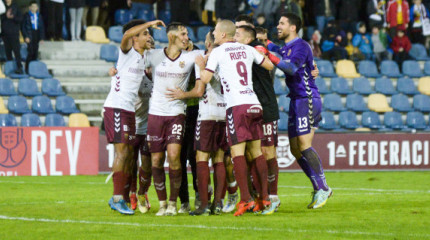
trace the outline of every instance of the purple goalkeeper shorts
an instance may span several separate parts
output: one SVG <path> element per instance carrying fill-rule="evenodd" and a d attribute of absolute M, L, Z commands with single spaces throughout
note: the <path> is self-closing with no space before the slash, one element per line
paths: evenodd
<path fill-rule="evenodd" d="M 320 98 L 313 98 L 311 99 L 305 98 L 298 99 L 292 100 L 291 99 L 289 111 L 288 128 L 288 134 L 289 138 L 293 138 L 298 136 L 305 135 L 310 133 L 312 128 L 318 128 L 319 122 L 321 121 L 321 117 L 322 103 Z"/>

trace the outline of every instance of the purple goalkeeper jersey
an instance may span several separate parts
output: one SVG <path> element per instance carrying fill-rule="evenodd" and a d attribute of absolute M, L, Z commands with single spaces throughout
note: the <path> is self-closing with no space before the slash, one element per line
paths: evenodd
<path fill-rule="evenodd" d="M 312 77 L 311 72 L 314 68 L 314 62 L 311 48 L 307 42 L 300 38 L 295 38 L 295 39 L 287 43 L 281 48 L 272 43 L 270 43 L 268 47 L 270 51 L 276 52 L 282 56 L 282 60 L 284 61 L 293 63 L 297 68 L 297 71 L 292 75 L 286 74 L 286 83 L 290 91 L 289 96 L 291 99 L 308 98 L 321 98 L 316 85 L 314 77 Z"/>

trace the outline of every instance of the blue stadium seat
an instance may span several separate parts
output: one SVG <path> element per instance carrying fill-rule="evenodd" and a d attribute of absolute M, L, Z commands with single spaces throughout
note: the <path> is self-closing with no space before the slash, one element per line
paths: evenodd
<path fill-rule="evenodd" d="M 355 129 L 360 127 L 359 123 L 358 125 L 357 117 L 355 113 L 351 111 L 344 111 L 339 114 L 339 123 L 340 127 L 348 129 Z"/>
<path fill-rule="evenodd" d="M 374 93 L 376 92 L 372 89 L 370 82 L 367 78 L 361 77 L 359 78 L 354 78 L 353 81 L 353 91 L 359 94 L 366 95 L 368 95 Z"/>
<path fill-rule="evenodd" d="M 188 36 L 190 40 L 194 42 L 198 42 L 198 40 L 196 36 L 195 35 L 193 28 L 192 28 L 188 26 L 186 26 L 188 32 Z"/>
<path fill-rule="evenodd" d="M 19 114 L 30 113 L 31 111 L 29 108 L 26 98 L 22 96 L 10 96 L 8 100 L 8 109 L 10 112 L 11 113 Z"/>
<path fill-rule="evenodd" d="M 168 8 L 158 11 L 158 19 L 162 20 L 165 24 L 169 24 L 171 21 L 171 13 L 170 9 L 166 9 Z M 166 0 L 166 4 L 168 3 Z"/>
<path fill-rule="evenodd" d="M 288 129 L 288 114 L 284 112 L 279 112 L 280 118 L 278 121 L 278 129 L 281 131 L 287 131 Z"/>
<path fill-rule="evenodd" d="M 20 49 L 20 53 L 22 61 L 25 61 L 27 59 L 28 53 L 27 44 L 21 44 Z"/>
<path fill-rule="evenodd" d="M 396 89 L 394 88 L 393 83 L 390 78 L 385 77 L 381 77 L 383 78 L 377 78 L 375 84 L 375 90 L 378 94 L 379 93 L 386 95 L 391 95 L 396 94 L 398 93 Z"/>
<path fill-rule="evenodd" d="M 126 24 L 127 23 L 133 19 L 133 17 L 130 11 L 126 9 L 119 9 L 115 11 L 115 17 L 114 15 L 115 23 L 115 24 L 122 25 Z"/>
<path fill-rule="evenodd" d="M 58 113 L 65 114 L 77 113 L 81 112 L 77 109 L 75 102 L 73 98 L 69 96 L 60 96 L 56 98 L 56 110 Z"/>
<path fill-rule="evenodd" d="M 339 127 L 336 123 L 334 116 L 335 115 L 331 112 L 322 112 L 321 115 L 322 119 L 320 123 L 319 122 L 319 127 L 323 129 L 328 130 L 338 129 Z"/>
<path fill-rule="evenodd" d="M 341 98 L 339 95 L 332 93 L 334 94 L 328 94 L 324 96 L 323 101 L 323 105 L 324 109 L 338 112 L 346 110 L 342 103 Z"/>
<path fill-rule="evenodd" d="M 16 62 L 14 61 L 7 61 L 4 65 L 4 74 L 9 77 L 14 79 L 27 78 L 30 76 L 26 74 L 16 74 L 15 72 L 17 68 Z"/>
<path fill-rule="evenodd" d="M 21 118 L 21 126 L 24 127 L 38 127 L 42 126 L 41 121 L 38 115 L 33 113 L 25 113 L 27 114 L 23 114 Z"/>
<path fill-rule="evenodd" d="M 409 52 L 409 56 L 410 56 L 414 59 L 418 61 L 425 61 L 430 60 L 430 58 L 428 57 L 426 49 L 424 45 L 417 43 L 413 44 Z"/>
<path fill-rule="evenodd" d="M 385 60 L 383 61 L 382 61 L 380 66 L 381 74 L 390 78 L 398 78 L 403 76 L 400 72 L 399 67 L 395 61 L 389 60 Z"/>
<path fill-rule="evenodd" d="M 168 40 L 166 32 L 166 28 L 162 27 L 159 28 L 161 29 L 153 29 L 153 34 L 154 40 L 162 43 L 168 43 Z"/>
<path fill-rule="evenodd" d="M 274 86 L 275 94 L 277 95 L 281 95 L 286 94 L 290 91 L 287 92 L 287 91 L 282 84 L 279 78 L 277 77 L 275 77 L 274 82 Z"/>
<path fill-rule="evenodd" d="M 142 19 L 148 22 L 151 21 L 155 20 L 155 16 L 153 11 L 148 9 L 144 9 L 146 10 L 139 11 L 138 15 L 138 19 Z"/>
<path fill-rule="evenodd" d="M 333 66 L 331 62 L 327 60 L 319 60 L 317 61 L 316 61 L 318 69 L 319 69 L 319 75 L 322 77 L 328 77 L 332 78 L 333 77 L 337 77 L 337 75 L 334 70 Z"/>
<path fill-rule="evenodd" d="M 199 28 L 198 26 L 197 33 L 197 37 L 199 41 L 203 41 L 204 42 L 206 38 L 207 33 L 211 30 L 211 27 L 209 26 L 200 26 Z"/>
<path fill-rule="evenodd" d="M 59 80 L 52 78 L 47 78 L 49 79 L 44 79 L 42 82 L 42 93 L 47 95 L 51 97 L 60 96 L 66 95 L 62 88 L 60 83 Z"/>
<path fill-rule="evenodd" d="M 384 115 L 384 123 L 385 127 L 397 130 L 401 130 L 405 128 L 406 128 L 402 120 L 402 117 L 400 113 L 398 112 L 386 112 Z"/>
<path fill-rule="evenodd" d="M 315 84 L 317 85 L 319 93 L 322 94 L 327 94 L 331 93 L 331 92 L 327 86 L 326 82 L 323 78 L 319 77 L 318 76 L 315 80 Z"/>
<path fill-rule="evenodd" d="M 31 61 L 29 65 L 29 75 L 35 78 L 42 78 L 40 79 L 48 78 L 52 78 L 52 76 L 49 72 L 47 67 L 46 64 L 40 61 Z"/>
<path fill-rule="evenodd" d="M 331 83 L 330 87 L 332 91 L 332 92 L 344 95 L 348 94 L 353 93 L 349 86 L 348 87 L 348 83 L 346 79 L 341 77 L 331 78 Z"/>
<path fill-rule="evenodd" d="M 123 35 L 122 30 L 122 26 L 111 26 L 109 29 L 108 34 L 108 38 L 112 41 L 118 43 L 120 43 L 122 39 Z"/>
<path fill-rule="evenodd" d="M 378 113 L 371 111 L 367 111 L 369 112 L 363 112 L 362 117 L 362 126 L 365 127 L 372 129 L 380 129 L 384 127 L 381 123 Z"/>
<path fill-rule="evenodd" d="M 206 49 L 205 44 L 195 43 L 193 44 L 196 46 L 201 50 L 205 50 Z"/>
<path fill-rule="evenodd" d="M 100 58 L 108 62 L 115 62 L 118 60 L 119 54 L 119 50 L 117 46 L 108 44 L 105 44 L 101 46 L 100 51 Z"/>
<path fill-rule="evenodd" d="M 10 96 L 17 95 L 17 93 L 13 84 L 12 80 L 10 79 L 5 78 L 1 78 L 0 81 L 0 96 Z"/>
<path fill-rule="evenodd" d="M 367 104 L 364 100 L 363 96 L 358 94 L 348 94 L 346 100 L 346 108 L 352 111 L 359 112 L 369 111 Z"/>
<path fill-rule="evenodd" d="M 359 73 L 364 76 L 370 78 L 377 78 L 382 76 L 378 71 L 377 67 L 374 61 L 366 60 L 364 60 L 359 62 L 358 69 Z"/>
<path fill-rule="evenodd" d="M 406 112 L 413 111 L 413 109 L 410 104 L 407 96 L 402 94 L 395 94 L 397 95 L 393 95 L 391 99 L 391 106 L 395 111 L 402 112 Z"/>
<path fill-rule="evenodd" d="M 424 76 L 421 70 L 418 62 L 414 60 L 407 60 L 402 63 L 402 73 L 412 78 L 418 78 Z"/>
<path fill-rule="evenodd" d="M 430 61 L 426 61 L 424 65 L 424 73 L 426 76 L 430 76 Z"/>
<path fill-rule="evenodd" d="M 407 114 L 407 118 L 406 122 L 408 127 L 414 129 L 424 130 L 425 129 L 429 127 L 426 124 L 425 119 L 423 113 L 419 112 L 408 112 Z"/>
<path fill-rule="evenodd" d="M 55 112 L 52 106 L 51 101 L 47 96 L 37 96 L 33 98 L 32 103 L 32 111 L 35 113 L 41 114 L 45 114 L 54 113 Z"/>
<path fill-rule="evenodd" d="M 287 112 L 287 113 L 289 112 L 289 108 L 291 99 L 285 95 L 280 95 L 279 97 L 279 101 L 278 105 L 279 109 L 279 112 Z"/>
<path fill-rule="evenodd" d="M 11 114 L 0 114 L 0 127 L 17 126 L 17 122 L 15 117 Z"/>
<path fill-rule="evenodd" d="M 413 97 L 413 106 L 417 111 L 426 112 L 430 112 L 430 97 L 426 95 L 418 94 Z"/>
<path fill-rule="evenodd" d="M 408 95 L 412 95 L 419 94 L 419 92 L 416 87 L 414 82 L 411 78 L 407 77 L 401 77 L 403 78 L 399 78 L 397 82 L 397 90 L 400 94 L 401 93 Z"/>
<path fill-rule="evenodd" d="M 18 93 L 25 96 L 30 97 L 42 95 L 42 94 L 39 90 L 36 82 L 34 79 L 24 78 L 23 78 L 19 80 L 18 85 Z"/>
<path fill-rule="evenodd" d="M 45 126 L 54 127 L 65 127 L 66 125 L 63 116 L 57 113 L 49 113 L 51 114 L 47 114 L 45 120 Z"/>

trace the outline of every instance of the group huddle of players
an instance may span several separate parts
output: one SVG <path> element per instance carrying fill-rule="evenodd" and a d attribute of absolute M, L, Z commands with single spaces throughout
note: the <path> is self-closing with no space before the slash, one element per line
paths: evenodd
<path fill-rule="evenodd" d="M 280 200 L 277 194 L 278 174 L 278 164 L 276 158 L 278 107 L 271 74 L 275 66 L 286 74 L 286 83 L 291 91 L 291 99 L 288 129 L 291 151 L 314 186 L 312 201 L 307 208 L 321 208 L 333 192 L 327 185 L 319 156 L 311 146 L 314 131 L 321 119 L 321 101 L 314 79 L 318 74 L 309 44 L 296 36 L 301 27 L 301 19 L 293 14 L 286 14 L 279 20 L 278 37 L 286 43 L 282 48 L 268 41 L 264 29 L 255 29 L 249 16 L 239 16 L 234 23 L 228 20 L 219 20 L 215 28 L 207 33 L 205 43 L 206 50 L 194 50 L 189 43 L 187 29 L 182 23 L 171 23 L 167 27 L 159 20 L 149 22 L 134 20 L 124 25 L 119 57 L 116 68 L 111 70 L 111 89 L 104 105 L 104 120 L 106 136 L 109 142 L 114 144 L 115 156 L 113 167 L 113 196 L 109 201 L 109 207 L 123 214 L 133 214 L 136 207 L 144 214 L 151 208 L 147 194 L 152 176 L 159 203 L 158 216 L 177 215 L 177 200 L 182 182 L 182 171 L 187 171 L 181 165 L 180 158 L 186 123 L 186 100 L 198 98 L 198 114 L 195 129 L 186 129 L 193 132 L 196 163 L 198 197 L 196 207 L 189 215 L 209 215 L 235 211 L 234 216 L 239 216 L 248 211 L 266 215 L 274 213 L 280 207 Z M 169 45 L 163 49 L 153 49 L 153 40 L 147 28 L 165 26 Z M 170 196 L 167 200 L 166 179 L 164 167 L 165 158 L 169 164 Z M 213 165 L 214 198 L 211 204 L 209 158 Z M 192 87 L 189 79 L 195 73 L 195 83 Z M 223 199 L 228 189 L 228 197 L 223 207 Z M 141 167 L 137 163 L 137 157 L 141 155 Z M 137 171 L 139 176 L 139 189 L 137 192 Z M 279 53 L 281 59 L 268 51 Z M 240 191 L 240 202 L 238 202 L 238 186 Z"/>

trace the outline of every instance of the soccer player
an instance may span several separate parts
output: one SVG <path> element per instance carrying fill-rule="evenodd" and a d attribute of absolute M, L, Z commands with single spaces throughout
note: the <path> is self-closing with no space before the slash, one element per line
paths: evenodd
<path fill-rule="evenodd" d="M 142 20 L 134 20 L 123 26 L 123 36 L 120 47 L 120 52 L 117 66 L 118 72 L 111 80 L 111 89 L 104 104 L 104 114 L 106 135 L 108 142 L 113 143 L 115 150 L 115 157 L 113 167 L 113 179 L 114 187 L 113 196 L 109 201 L 109 206 L 120 213 L 129 215 L 134 214 L 134 211 L 128 208 L 123 198 L 124 188 L 128 181 L 131 172 L 130 168 L 133 154 L 132 148 L 135 138 L 135 104 L 138 92 L 144 73 L 145 65 L 142 53 L 147 49 L 150 35 L 148 29 L 149 26 L 165 25 L 162 21 L 157 20 L 146 23 Z"/>
<path fill-rule="evenodd" d="M 259 42 L 263 44 L 263 46 L 267 48 L 268 42 L 267 29 L 260 27 L 256 27 L 255 29 L 256 31 L 256 35 L 257 33 L 256 37 Z"/>
<path fill-rule="evenodd" d="M 185 111 L 186 105 L 183 100 L 177 100 L 171 101 L 166 96 L 167 89 L 179 87 L 183 90 L 187 89 L 189 79 L 191 72 L 194 68 L 196 55 L 203 54 L 199 51 L 185 51 L 188 45 L 188 33 L 186 27 L 180 23 L 170 23 L 166 30 L 169 41 L 167 48 L 148 51 L 146 55 L 147 59 L 147 67 L 151 67 L 154 85 L 149 108 L 147 138 L 151 155 L 153 180 L 154 184 L 160 204 L 160 209 L 155 216 L 173 215 L 177 215 L 177 204 L 176 202 L 181 184 L 181 166 L 180 161 L 181 145 L 184 131 Z M 167 196 L 165 184 L 165 173 L 164 169 L 165 153 L 167 149 L 167 158 L 169 165 L 170 193 L 169 203 L 167 203 Z M 196 78 L 199 78 L 199 72 L 196 72 Z"/>
<path fill-rule="evenodd" d="M 269 59 L 286 74 L 286 83 L 290 90 L 289 98 L 291 98 L 288 124 L 288 133 L 290 144 L 290 148 L 292 153 L 305 173 L 311 181 L 314 189 L 312 201 L 307 208 L 321 208 L 332 194 L 332 190 L 327 185 L 320 157 L 312 146 L 312 142 L 316 128 L 321 120 L 321 111 L 322 107 L 321 100 L 314 78 L 311 74 L 314 63 L 312 51 L 308 43 L 298 37 L 297 33 L 301 28 L 301 19 L 297 15 L 290 13 L 282 15 L 277 26 L 278 32 L 278 38 L 284 41 L 285 45 L 281 48 L 272 43 L 268 44 L 269 50 L 279 53 L 282 57 L 282 60 L 270 54 Z"/>
<path fill-rule="evenodd" d="M 262 122 L 262 108 L 253 89 L 252 80 L 252 63 L 256 62 L 268 70 L 273 69 L 273 64 L 269 61 L 265 61 L 265 57 L 258 52 L 253 48 L 249 46 L 234 42 L 235 28 L 234 23 L 228 20 L 222 20 L 216 26 L 214 32 L 215 44 L 221 45 L 213 50 L 210 55 L 205 70 L 201 72 L 201 81 L 207 83 L 211 80 L 216 69 L 219 68 L 219 74 L 223 88 L 226 103 L 227 127 L 227 137 L 234 165 L 235 176 L 239 186 L 241 195 L 241 201 L 238 205 L 238 209 L 234 215 L 239 216 L 245 212 L 254 208 L 255 203 L 252 199 L 248 189 L 246 160 L 244 156 L 245 152 L 245 148 L 249 148 L 251 156 L 256 163 L 259 177 L 262 184 L 267 184 L 267 168 L 266 161 L 261 151 L 261 143 L 260 139 L 263 137 Z M 196 62 L 202 70 L 205 66 L 203 56 L 197 56 Z M 262 193 L 262 197 L 266 205 L 270 204 L 267 191 Z"/>

